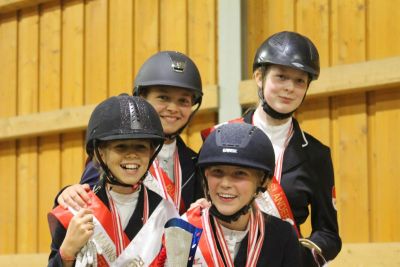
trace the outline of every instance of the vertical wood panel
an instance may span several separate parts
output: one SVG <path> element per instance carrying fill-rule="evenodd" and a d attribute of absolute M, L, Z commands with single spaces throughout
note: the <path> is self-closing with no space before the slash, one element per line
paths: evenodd
<path fill-rule="evenodd" d="M 388 92 L 380 92 L 372 93 L 369 102 L 369 122 L 371 129 L 371 134 L 369 138 L 370 149 L 369 153 L 370 157 L 370 207 L 371 211 L 369 219 L 371 226 L 371 241 L 387 241 L 400 240 L 400 235 L 396 229 L 400 223 L 399 206 L 400 208 L 400 199 L 397 186 L 399 174 L 396 168 L 400 163 L 398 155 L 400 146 L 398 135 L 400 131 L 399 127 L 400 101 L 399 89 Z M 400 32 L 400 26 L 397 19 L 400 15 L 400 1 L 368 1 L 367 18 L 368 16 L 368 59 L 375 59 L 398 55 L 400 54 L 400 36 L 396 33 Z"/>
<path fill-rule="evenodd" d="M 61 104 L 63 108 L 83 105 L 84 93 L 84 81 L 83 77 L 84 73 L 84 0 L 79 1 L 65 1 L 63 6 L 62 15 L 62 80 L 61 86 L 62 94 Z M 83 170 L 83 164 L 85 157 L 83 135 L 80 131 L 76 133 L 68 133 L 62 135 L 61 170 L 61 186 L 79 182 L 80 177 Z"/>
<path fill-rule="evenodd" d="M 320 57 L 320 64 L 323 68 L 329 66 L 330 59 L 329 50 L 330 46 L 329 17 L 329 0 L 301 0 L 296 2 L 296 31 L 300 33 L 305 35 L 312 40 L 315 45 L 317 46 Z"/>
<path fill-rule="evenodd" d="M 378 59 L 386 57 L 397 56 L 400 54 L 400 33 L 400 25 L 397 20 L 400 16 L 400 1 L 395 0 L 389 1 L 366 0 L 368 5 L 367 13 L 368 23 L 368 59 Z"/>
<path fill-rule="evenodd" d="M 334 115 L 333 127 L 334 141 L 333 145 L 334 149 L 334 158 L 338 206 L 339 213 L 338 214 L 340 227 L 344 242 L 362 242 L 369 241 L 369 224 L 365 217 L 368 212 L 368 177 L 367 134 L 368 129 L 366 111 L 367 113 L 366 98 L 365 94 L 357 94 L 352 96 L 336 97 L 332 98 L 332 111 Z M 365 15 L 365 5 L 364 0 L 353 0 L 349 1 L 332 1 L 332 30 L 333 34 L 332 43 L 332 61 L 333 65 L 362 61 L 366 59 L 365 32 L 366 32 Z M 366 223 L 358 224 L 350 224 L 346 223 L 351 218 L 355 221 L 363 221 Z M 354 151 L 357 151 L 357 160 L 354 160 L 355 156 Z"/>
<path fill-rule="evenodd" d="M 160 50 L 169 50 L 178 51 L 186 54 L 187 48 L 187 23 L 188 19 L 187 14 L 187 0 L 169 0 L 167 1 L 160 1 Z"/>
<path fill-rule="evenodd" d="M 133 39 L 133 17 L 134 3 L 133 1 L 118 0 L 109 1 L 109 29 L 110 33 L 109 38 L 109 96 L 118 95 L 123 92 L 131 94 L 132 92 L 134 75 L 133 70 L 133 46 L 134 48 Z"/>
<path fill-rule="evenodd" d="M 59 1 L 55 1 L 41 6 L 40 27 L 40 53 L 39 86 L 39 112 L 55 110 L 60 108 L 60 85 L 61 75 L 60 62 L 61 58 L 60 54 L 61 46 L 61 10 Z M 53 200 L 60 186 L 60 138 L 58 134 L 53 136 L 43 137 L 39 138 L 39 164 L 38 171 L 39 175 L 38 200 L 38 238 L 38 252 L 48 252 L 51 241 L 47 219 L 47 213 L 53 208 Z"/>
<path fill-rule="evenodd" d="M 147 1 L 135 0 L 134 21 L 134 70 L 135 76 L 141 66 L 148 58 L 159 50 L 159 0 L 149 0 Z"/>
<path fill-rule="evenodd" d="M 217 39 L 216 32 L 217 28 L 216 24 L 217 20 L 216 15 L 216 1 L 205 1 L 189 0 L 188 5 L 188 55 L 192 58 L 199 69 L 202 79 L 203 86 L 209 84 L 217 84 L 217 46 L 216 48 Z M 198 115 L 194 119 L 192 125 L 196 125 L 196 127 L 191 127 L 187 130 L 188 142 L 186 143 L 197 152 L 202 143 L 200 135 L 200 130 L 206 128 L 211 124 L 216 124 L 216 117 L 212 120 L 205 121 L 203 117 Z M 213 116 L 209 114 L 208 118 L 212 118 Z"/>
<path fill-rule="evenodd" d="M 108 16 L 108 0 L 98 0 L 94 1 L 87 1 L 85 4 L 85 70 L 85 104 L 94 104 L 103 101 L 108 95 L 108 26 L 107 22 Z"/>
<path fill-rule="evenodd" d="M 367 151 L 367 132 L 365 94 L 355 94 L 350 96 L 337 97 L 333 98 L 332 112 L 333 118 L 333 151 L 335 170 L 338 206 L 338 214 L 340 227 L 340 231 L 343 237 L 343 242 L 369 242 L 369 222 L 365 219 L 368 212 L 368 177 L 367 166 L 368 162 Z M 363 223 L 348 223 L 349 220 Z"/>
<path fill-rule="evenodd" d="M 18 145 L 17 175 L 17 253 L 29 253 L 36 252 L 37 248 L 38 235 L 37 231 L 38 227 L 38 216 L 37 212 L 38 208 L 37 198 L 38 180 L 37 166 L 38 162 L 37 147 L 37 138 L 21 139 Z M 38 111 L 38 27 L 38 13 L 37 8 L 30 8 L 21 11 L 20 16 L 18 39 L 18 113 L 20 115 L 33 113 Z"/>
<path fill-rule="evenodd" d="M 0 143 L 0 182 L 3 186 L 0 192 L 0 203 L 4 203 L 0 207 L 0 234 L 2 241 L 0 244 L 0 254 L 16 253 L 16 212 L 17 208 L 16 175 L 16 141 L 5 141 Z M 5 15 L 1 15 L 0 20 L 0 55 L 3 66 L 8 66 L 0 68 L 0 117 L 16 116 L 17 112 L 17 22 L 17 17 L 15 12 Z"/>
<path fill-rule="evenodd" d="M 392 91 L 373 93 L 371 98 L 370 115 L 369 120 L 373 131 L 370 137 L 370 142 L 371 146 L 370 153 L 370 160 L 371 164 L 370 169 L 370 183 L 371 187 L 370 191 L 371 199 L 370 204 L 371 214 L 369 218 L 371 222 L 371 241 L 378 242 L 390 242 L 396 240 L 400 240 L 400 235 L 397 228 L 400 224 L 400 196 L 398 192 L 399 175 L 398 167 L 400 164 L 400 143 L 399 139 L 400 127 L 400 114 L 399 110 L 400 104 L 400 90 L 392 90 Z"/>

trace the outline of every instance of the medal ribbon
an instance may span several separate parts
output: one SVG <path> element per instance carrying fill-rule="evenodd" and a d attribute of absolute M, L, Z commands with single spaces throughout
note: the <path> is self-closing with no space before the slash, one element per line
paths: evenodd
<path fill-rule="evenodd" d="M 181 199 L 182 174 L 179 160 L 178 149 L 174 153 L 174 172 L 175 184 L 165 171 L 161 168 L 157 159 L 153 161 L 153 163 L 150 169 L 150 172 L 156 179 L 160 188 L 162 189 L 163 197 L 173 203 L 177 209 L 179 209 L 180 213 L 183 213 L 185 209 L 183 201 Z"/>
<path fill-rule="evenodd" d="M 210 221 L 209 210 L 204 208 L 202 216 L 202 220 L 204 228 L 204 233 L 213 258 L 215 266 L 224 266 L 224 258 L 226 266 L 230 267 L 234 267 L 234 263 L 230 253 L 224 237 L 223 232 L 219 223 L 215 218 L 213 218 L 215 225 L 216 231 L 215 235 L 221 247 L 223 260 L 217 250 L 216 240 L 215 240 Z M 265 233 L 264 225 L 264 221 L 262 213 L 257 209 L 255 209 L 255 216 L 253 212 L 250 213 L 249 228 L 248 239 L 247 256 L 246 267 L 251 267 L 256 266 L 261 250 L 262 245 L 264 241 Z"/>

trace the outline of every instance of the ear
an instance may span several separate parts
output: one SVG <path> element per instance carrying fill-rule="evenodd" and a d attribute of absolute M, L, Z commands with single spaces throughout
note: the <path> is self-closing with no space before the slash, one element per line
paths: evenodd
<path fill-rule="evenodd" d="M 102 146 L 101 145 L 98 149 L 99 154 L 102 160 L 105 161 L 106 149 L 106 148 Z"/>
<path fill-rule="evenodd" d="M 253 76 L 253 77 L 256 83 L 258 88 L 262 88 L 263 78 L 262 72 L 261 68 L 258 68 L 254 71 Z"/>
<path fill-rule="evenodd" d="M 262 187 L 266 189 L 267 191 L 268 189 L 268 188 L 272 180 L 272 177 L 268 176 L 264 179 L 264 180 L 261 186 Z M 264 175 L 266 175 L 265 173 Z"/>

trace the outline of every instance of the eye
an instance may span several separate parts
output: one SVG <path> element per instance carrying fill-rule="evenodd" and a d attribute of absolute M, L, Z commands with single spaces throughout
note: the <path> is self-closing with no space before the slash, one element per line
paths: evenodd
<path fill-rule="evenodd" d="M 179 103 L 181 106 L 188 107 L 192 106 L 192 99 L 189 97 L 185 98 L 181 98 L 179 99 Z"/>
<path fill-rule="evenodd" d="M 306 80 L 301 78 L 300 78 L 296 80 L 296 83 L 300 85 L 302 85 L 306 84 Z"/>
<path fill-rule="evenodd" d="M 170 98 L 166 95 L 161 94 L 157 96 L 157 100 L 158 99 L 162 101 L 168 101 L 169 99 Z"/>
<path fill-rule="evenodd" d="M 212 168 L 214 169 L 210 169 L 209 174 L 214 177 L 221 178 L 219 177 L 223 177 L 223 171 L 220 169 Z"/>
<path fill-rule="evenodd" d="M 276 76 L 278 80 L 279 80 L 283 81 L 287 79 L 285 75 L 278 73 Z"/>

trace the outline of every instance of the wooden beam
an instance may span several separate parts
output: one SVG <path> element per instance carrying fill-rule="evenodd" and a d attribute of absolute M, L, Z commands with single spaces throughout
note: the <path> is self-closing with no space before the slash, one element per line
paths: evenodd
<path fill-rule="evenodd" d="M 33 136 L 40 136 L 59 133 L 63 133 L 82 130 L 86 128 L 90 116 L 93 110 L 96 105 L 88 105 L 80 107 L 72 108 L 67 108 L 55 111 L 38 113 L 1 119 L 0 120 L 0 140 L 8 140 Z M 218 104 L 217 87 L 218 86 L 213 85 L 204 87 L 204 97 L 200 112 L 216 109 Z"/>
<path fill-rule="evenodd" d="M 400 85 L 400 57 L 393 57 L 380 60 L 368 61 L 359 63 L 335 66 L 321 69 L 320 78 L 311 84 L 307 96 L 308 98 L 334 96 L 338 95 L 349 94 L 355 92 L 361 92 L 399 87 Z M 247 80 L 240 83 L 240 102 L 242 106 L 252 105 L 258 102 L 256 83 L 252 80 Z"/>
<path fill-rule="evenodd" d="M 33 6 L 38 5 L 42 3 L 53 1 L 55 0 L 0 0 L 0 14 L 18 10 L 24 8 Z"/>

